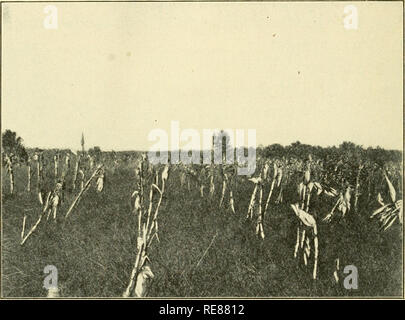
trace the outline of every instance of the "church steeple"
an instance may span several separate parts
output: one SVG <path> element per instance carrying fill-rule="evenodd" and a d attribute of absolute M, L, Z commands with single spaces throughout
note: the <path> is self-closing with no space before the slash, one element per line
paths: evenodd
<path fill-rule="evenodd" d="M 85 144 L 84 135 L 82 131 L 81 142 L 82 150 L 83 154 L 85 152 L 84 145 Z"/>

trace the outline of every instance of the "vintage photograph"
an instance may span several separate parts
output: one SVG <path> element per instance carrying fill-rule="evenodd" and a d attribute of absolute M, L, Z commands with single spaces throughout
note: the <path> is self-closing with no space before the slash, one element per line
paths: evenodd
<path fill-rule="evenodd" d="M 1 2 L 1 298 L 112 299 L 190 298 L 321 299 L 404 299 L 403 228 L 403 5 L 402 1 L 318 1 L 314 2 L 242 1 L 48 2 Z"/>

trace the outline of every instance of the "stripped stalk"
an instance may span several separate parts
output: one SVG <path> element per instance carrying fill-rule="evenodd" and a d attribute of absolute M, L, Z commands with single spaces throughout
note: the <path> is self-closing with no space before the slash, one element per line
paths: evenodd
<path fill-rule="evenodd" d="M 231 189 L 230 192 L 230 206 L 233 213 L 235 214 L 234 202 L 233 193 Z"/>
<path fill-rule="evenodd" d="M 10 193 L 13 194 L 14 192 L 14 178 L 13 167 L 11 163 L 10 164 L 9 169 L 10 185 Z"/>
<path fill-rule="evenodd" d="M 130 280 L 130 281 L 124 293 L 123 292 L 123 297 L 129 297 L 131 294 L 136 283 L 135 284 L 135 279 L 136 281 L 138 275 L 140 262 L 142 253 L 144 252 L 144 245 L 146 244 L 142 244 L 139 251 L 138 251 L 134 266 L 131 273 Z"/>
<path fill-rule="evenodd" d="M 218 233 L 218 230 L 215 235 L 213 237 L 209 245 L 206 249 L 201 257 L 197 263 L 195 267 L 195 269 L 199 266 L 203 259 L 206 255 L 214 242 L 216 237 L 217 237 Z"/>
<path fill-rule="evenodd" d="M 9 172 L 10 190 L 10 194 L 13 194 L 14 192 L 14 179 L 13 166 L 11 158 L 7 155 L 5 155 L 6 167 L 8 174 Z"/>
<path fill-rule="evenodd" d="M 74 174 L 73 179 L 73 190 L 75 190 L 76 186 L 77 178 L 79 169 L 80 159 L 80 154 L 77 158 L 75 166 Z"/>
<path fill-rule="evenodd" d="M 335 259 L 335 271 L 333 273 L 334 278 L 336 283 L 340 282 L 339 281 L 339 275 L 338 273 L 340 268 L 339 264 L 340 264 L 339 258 Z"/>
<path fill-rule="evenodd" d="M 96 175 L 99 170 L 102 166 L 103 165 L 99 165 L 88 180 L 85 185 L 81 190 L 71 205 L 65 216 L 66 219 L 70 214 L 78 201 L 84 192 L 88 187 L 90 185 L 91 181 Z"/>
<path fill-rule="evenodd" d="M 42 175 L 42 156 L 40 153 L 39 155 L 35 155 L 35 158 L 37 162 L 37 185 L 36 187 L 39 201 L 42 206 L 43 204 L 43 200 L 41 191 Z"/>
<path fill-rule="evenodd" d="M 298 203 L 296 204 L 292 204 L 291 206 L 302 224 L 305 225 L 304 228 L 308 227 L 313 231 L 314 251 L 314 258 L 313 279 L 317 278 L 318 255 L 318 245 L 317 226 L 316 221 L 312 215 L 303 210 L 299 208 Z M 305 242 L 307 243 L 306 247 L 304 251 L 304 263 L 307 264 L 307 258 L 310 254 L 310 244 L 309 239 Z M 298 249 L 297 243 L 296 245 L 294 257 L 295 257 Z M 297 232 L 297 241 L 299 237 L 299 232 Z"/>
<path fill-rule="evenodd" d="M 300 239 L 300 229 L 301 221 L 297 227 L 297 235 L 295 247 L 294 254 L 294 258 L 297 258 L 298 251 L 299 247 Z"/>
<path fill-rule="evenodd" d="M 27 164 L 28 172 L 28 176 L 27 187 L 27 191 L 30 192 L 31 190 L 31 165 L 29 160 L 28 162 L 28 166 Z"/>
<path fill-rule="evenodd" d="M 360 182 L 360 175 L 362 170 L 364 166 L 361 164 L 360 163 L 358 170 L 356 178 L 355 194 L 354 207 L 354 212 L 357 213 L 358 213 L 358 200 L 360 193 L 359 194 Z"/>
<path fill-rule="evenodd" d="M 316 279 L 317 277 L 318 258 L 318 242 L 317 227 L 315 224 L 313 228 L 314 238 L 314 262 L 313 275 L 313 279 Z"/>
<path fill-rule="evenodd" d="M 311 194 L 312 189 L 310 188 L 308 188 L 307 198 L 306 205 L 306 211 L 309 212 L 309 206 L 310 202 Z"/>
<path fill-rule="evenodd" d="M 307 187 L 306 184 L 304 184 L 303 189 L 301 201 L 301 209 L 304 210 L 305 201 L 306 195 L 306 191 Z"/>
<path fill-rule="evenodd" d="M 22 240 L 20 244 L 21 246 L 24 245 L 24 244 L 30 236 L 36 229 L 40 223 L 43 217 L 47 210 L 49 205 L 49 201 L 51 194 L 51 192 L 49 192 L 43 209 L 37 221 L 31 229 L 27 234 Z"/>
<path fill-rule="evenodd" d="M 210 182 L 210 194 L 211 198 L 213 196 L 215 191 L 214 176 L 212 172 L 211 171 Z"/>
<path fill-rule="evenodd" d="M 248 210 L 247 218 L 252 218 L 253 216 L 253 212 L 256 196 L 258 188 L 258 185 L 256 184 L 253 192 L 251 198 L 249 205 Z"/>
<path fill-rule="evenodd" d="M 155 186 L 160 194 L 160 197 L 157 204 L 150 228 L 147 234 L 146 240 L 149 242 L 147 242 L 148 246 L 149 246 L 153 238 L 152 233 L 154 230 L 156 235 L 157 235 L 157 218 L 158 214 L 162 199 L 163 199 L 164 187 L 164 180 L 163 183 L 162 190 L 161 190 L 157 188 L 159 187 Z"/>
<path fill-rule="evenodd" d="M 149 207 L 147 213 L 147 219 L 146 226 L 146 230 L 149 230 L 149 226 L 152 209 L 153 201 L 153 183 L 150 188 L 149 199 Z"/>
<path fill-rule="evenodd" d="M 264 185 L 260 184 L 259 199 L 259 208 L 257 224 L 256 229 L 256 234 L 259 235 L 263 240 L 264 238 L 263 221 L 262 206 L 263 190 L 263 186 Z"/>
<path fill-rule="evenodd" d="M 302 249 L 304 244 L 306 233 L 305 227 L 302 231 L 300 244 L 300 248 Z"/>
<path fill-rule="evenodd" d="M 26 218 L 26 215 L 24 214 L 22 229 L 21 235 L 21 239 L 25 238 L 24 237 L 25 231 Z"/>
<path fill-rule="evenodd" d="M 142 223 L 143 209 L 144 203 L 140 200 L 143 199 L 142 193 L 139 182 L 138 185 L 140 191 L 136 191 L 132 194 L 137 196 L 136 197 L 134 209 L 135 213 L 138 212 L 138 221 L 137 254 L 134 266 L 132 270 L 129 283 L 122 297 L 127 297 L 134 295 L 138 297 L 142 297 L 146 295 L 147 285 L 146 280 L 154 277 L 154 276 L 149 266 L 145 264 L 147 258 L 147 251 L 155 236 L 158 238 L 157 234 L 158 230 L 157 218 L 160 206 L 162 201 L 165 188 L 165 182 L 168 176 L 168 166 L 166 166 L 162 173 L 162 185 L 161 190 L 157 184 L 152 184 L 150 190 L 147 220 L 141 228 Z M 160 196 L 152 217 L 153 192 L 155 188 L 160 195 Z M 139 170 L 139 175 L 142 176 L 143 167 L 141 163 Z M 156 175 L 155 183 L 159 183 L 158 175 Z"/>
<path fill-rule="evenodd" d="M 83 191 L 84 189 L 84 174 L 83 170 L 80 169 L 79 171 L 80 181 L 80 190 Z"/>
<path fill-rule="evenodd" d="M 275 180 L 277 179 L 273 178 L 273 180 L 271 186 L 266 202 L 264 212 L 264 216 L 266 216 L 267 211 L 271 196 L 272 196 L 273 188 L 274 190 Z"/>
<path fill-rule="evenodd" d="M 58 165 L 59 161 L 58 157 L 59 159 L 58 155 L 55 155 L 54 158 L 54 177 L 56 182 L 58 178 Z"/>

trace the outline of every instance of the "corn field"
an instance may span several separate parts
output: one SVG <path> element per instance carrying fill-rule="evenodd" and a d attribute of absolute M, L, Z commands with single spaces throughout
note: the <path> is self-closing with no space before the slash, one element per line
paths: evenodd
<path fill-rule="evenodd" d="M 63 296 L 68 297 L 251 297 L 400 296 L 402 291 L 402 227 L 403 223 L 402 190 L 402 163 L 397 161 L 377 162 L 366 156 L 354 158 L 332 154 L 322 157 L 311 155 L 270 155 L 258 154 L 255 173 L 250 176 L 237 176 L 238 164 L 166 164 L 152 165 L 144 152 L 127 153 L 103 152 L 98 158 L 82 152 L 46 150 L 39 151 L 31 150 L 28 161 L 23 163 L 9 155 L 3 154 L 2 181 L 2 247 L 3 263 L 2 286 L 4 297 Z M 44 277 L 43 268 L 53 264 L 58 270 L 58 289 L 48 293 L 42 286 Z M 360 283 L 355 291 L 344 288 L 344 266 L 356 265 Z"/>

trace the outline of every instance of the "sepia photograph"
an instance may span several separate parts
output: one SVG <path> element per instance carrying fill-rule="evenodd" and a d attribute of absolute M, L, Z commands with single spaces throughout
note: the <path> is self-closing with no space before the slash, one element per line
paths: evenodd
<path fill-rule="evenodd" d="M 403 174 L 403 1 L 93 1 L 1 1 L 1 299 L 214 299 L 404 299 Z M 161 302 L 159 315 L 243 314 L 243 304 L 218 305 L 208 310 L 175 306 Z"/>

